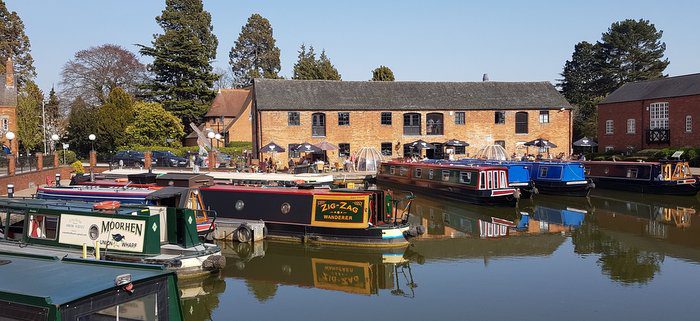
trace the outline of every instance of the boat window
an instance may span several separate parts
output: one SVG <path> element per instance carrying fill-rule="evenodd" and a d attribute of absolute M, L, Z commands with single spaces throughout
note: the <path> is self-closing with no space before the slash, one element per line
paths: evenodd
<path fill-rule="evenodd" d="M 539 176 L 542 177 L 547 177 L 548 171 L 548 167 L 543 167 L 545 166 L 541 167 L 540 166 L 540 171 Z"/>
<path fill-rule="evenodd" d="M 93 320 L 158 320 L 159 316 L 158 309 L 159 305 L 157 293 L 151 293 L 151 294 L 141 297 L 97 311 L 89 315 L 81 316 L 78 320 L 82 321 Z"/>
<path fill-rule="evenodd" d="M 434 172 L 431 168 L 428 173 L 428 177 L 429 179 L 433 179 L 434 177 Z"/>
<path fill-rule="evenodd" d="M 471 182 L 471 178 L 472 172 L 467 171 L 463 171 L 461 172 L 460 173 L 460 181 L 461 183 L 470 184 Z"/>
<path fill-rule="evenodd" d="M 405 176 L 408 170 L 407 168 L 402 166 L 402 167 L 399 168 L 399 175 L 401 176 Z"/>
<path fill-rule="evenodd" d="M 495 183 L 494 175 L 494 171 L 488 171 L 487 178 L 487 188 L 489 189 L 493 189 L 494 187 L 494 181 Z"/>
<path fill-rule="evenodd" d="M 483 171 L 481 172 L 480 173 L 479 188 L 481 189 L 485 189 L 486 185 L 486 173 Z"/>
<path fill-rule="evenodd" d="M 626 177 L 629 178 L 637 178 L 638 176 L 638 169 L 636 168 L 630 168 L 627 170 L 627 174 Z"/>
<path fill-rule="evenodd" d="M 416 177 L 420 178 L 422 175 L 422 169 L 420 168 L 415 168 L 414 173 L 414 177 Z"/>
<path fill-rule="evenodd" d="M 391 175 L 395 174 L 395 168 L 394 166 L 390 166 L 390 174 L 393 174 Z"/>
<path fill-rule="evenodd" d="M 584 174 L 586 175 L 590 175 L 591 171 L 591 168 L 589 167 L 584 167 Z"/>
<path fill-rule="evenodd" d="M 500 171 L 500 188 L 504 188 L 508 187 L 508 185 L 506 171 Z"/>
<path fill-rule="evenodd" d="M 56 235 L 58 223 L 58 217 L 54 216 L 38 215 L 34 214 L 29 216 L 29 235 L 31 238 L 40 239 L 56 240 Z"/>
<path fill-rule="evenodd" d="M 442 181 L 449 181 L 450 177 L 450 171 L 448 170 L 443 170 L 442 173 Z"/>

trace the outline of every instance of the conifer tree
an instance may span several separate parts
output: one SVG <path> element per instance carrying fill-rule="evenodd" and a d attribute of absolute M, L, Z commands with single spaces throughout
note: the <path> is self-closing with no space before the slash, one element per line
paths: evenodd
<path fill-rule="evenodd" d="M 91 143 L 87 137 L 91 134 L 97 134 L 98 126 L 98 116 L 97 108 L 89 106 L 81 97 L 77 97 L 70 105 L 70 112 L 68 117 L 67 134 L 68 142 L 73 150 L 79 155 L 86 156 L 91 149 Z"/>
<path fill-rule="evenodd" d="M 627 19 L 612 24 L 608 31 L 602 34 L 602 40 L 598 42 L 601 65 L 601 75 L 605 81 L 602 88 L 606 93 L 610 93 L 627 82 L 639 81 L 664 77 L 663 72 L 669 63 L 669 59 L 664 59 L 666 44 L 660 40 L 664 32 L 656 29 L 655 25 L 644 19 L 637 20 Z"/>
<path fill-rule="evenodd" d="M 237 87 L 243 87 L 251 85 L 254 78 L 270 78 L 274 79 L 279 78 L 278 74 L 281 68 L 280 57 L 280 50 L 275 44 L 275 40 L 273 36 L 273 30 L 269 20 L 256 13 L 249 18 L 245 26 L 243 26 L 239 36 L 229 54 L 232 69 L 234 77 L 234 85 Z"/>
<path fill-rule="evenodd" d="M 153 74 L 152 80 L 144 86 L 144 96 L 150 100 L 160 102 L 166 110 L 170 111 L 185 124 L 192 122 L 198 122 L 208 108 L 216 93 L 211 89 L 218 77 L 213 71 L 210 61 L 215 59 L 218 41 L 213 32 L 210 14 L 204 10 L 202 0 L 166 0 L 166 7 L 156 19 L 164 32 L 155 36 L 151 46 L 141 46 L 140 52 L 144 55 L 152 57 L 154 61 L 147 67 Z"/>
<path fill-rule="evenodd" d="M 331 62 L 323 50 L 319 58 L 317 60 L 313 46 L 309 46 L 308 52 L 306 49 L 306 45 L 302 44 L 299 51 L 298 59 L 293 69 L 294 73 L 292 78 L 299 80 L 341 80 L 341 76 Z"/>
<path fill-rule="evenodd" d="M 327 56 L 323 49 L 319 59 L 316 63 L 318 70 L 319 75 L 319 79 L 328 80 L 341 80 L 341 76 L 338 71 Z"/>
<path fill-rule="evenodd" d="M 15 78 L 18 88 L 21 88 L 36 76 L 36 72 L 33 63 L 33 59 L 30 52 L 30 42 L 28 37 L 25 33 L 23 21 L 16 12 L 8 10 L 3 0 L 0 0 L 0 73 L 5 73 L 5 61 L 9 58 L 13 59 Z"/>
<path fill-rule="evenodd" d="M 105 104 L 99 107 L 98 114 L 98 145 L 101 151 L 115 151 L 117 147 L 127 145 L 127 141 L 125 133 L 125 129 L 134 122 L 134 103 L 132 97 L 122 89 L 118 87 L 110 92 Z"/>
<path fill-rule="evenodd" d="M 372 81 L 394 81 L 395 79 L 393 72 L 389 67 L 383 65 L 373 70 L 372 75 Z"/>

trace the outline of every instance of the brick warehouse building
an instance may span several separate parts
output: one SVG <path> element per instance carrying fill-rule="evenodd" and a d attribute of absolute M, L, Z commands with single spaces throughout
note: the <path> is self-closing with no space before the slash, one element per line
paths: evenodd
<path fill-rule="evenodd" d="M 700 73 L 631 83 L 625 84 L 611 94 L 597 106 L 598 112 L 598 129 L 599 151 L 628 151 L 652 148 L 656 149 L 670 147 L 695 147 L 700 146 L 700 128 L 696 128 L 695 123 L 700 117 Z"/>
<path fill-rule="evenodd" d="M 200 130 L 205 131 L 211 130 L 222 134 L 222 140 L 213 142 L 216 147 L 224 146 L 228 143 L 234 141 L 246 141 L 248 142 L 252 140 L 252 119 L 251 115 L 252 99 L 253 95 L 250 87 L 239 89 L 220 89 L 212 103 L 210 108 L 204 117 L 204 121 L 199 127 Z M 186 146 L 197 146 L 197 134 L 193 132 L 186 137 L 185 142 Z"/>
<path fill-rule="evenodd" d="M 289 157 L 298 157 L 291 150 L 297 143 L 308 142 L 314 144 L 327 141 L 341 148 L 329 154 L 330 162 L 336 162 L 363 147 L 373 147 L 389 158 L 403 157 L 405 144 L 421 139 L 440 145 L 450 139 L 465 140 L 471 145 L 463 150 L 455 149 L 456 157 L 464 157 L 469 153 L 474 154 L 481 146 L 500 143 L 510 153 L 524 153 L 526 148 L 515 148 L 526 142 L 542 136 L 558 145 L 551 153 L 569 153 L 571 146 L 571 107 L 562 95 L 548 82 L 392 82 L 255 79 L 253 87 L 253 148 L 256 153 L 258 148 L 272 141 L 286 148 L 288 153 L 276 156 L 276 160 L 286 162 Z M 429 150 L 430 156 L 440 157 Z"/>
<path fill-rule="evenodd" d="M 5 137 L 5 134 L 9 131 L 17 133 L 16 120 L 17 92 L 16 84 L 14 78 L 14 69 L 12 60 L 8 58 L 5 67 L 5 73 L 0 75 L 0 79 L 4 79 L 3 85 L 0 85 L 0 142 L 9 147 L 9 143 Z M 12 143 L 11 147 L 13 151 L 17 151 L 17 138 Z"/>

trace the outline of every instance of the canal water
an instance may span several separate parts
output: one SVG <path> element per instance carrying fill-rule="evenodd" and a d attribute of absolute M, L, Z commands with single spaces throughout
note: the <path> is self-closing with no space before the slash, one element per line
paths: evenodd
<path fill-rule="evenodd" d="M 406 249 L 384 250 L 335 248 L 268 241 L 254 245 L 224 245 L 229 266 L 219 275 L 197 283 L 182 285 L 183 309 L 188 321 L 209 320 L 544 320 L 698 320 L 698 295 L 700 287 L 700 203 L 697 198 L 667 197 L 597 190 L 588 198 L 567 198 L 538 195 L 534 200 L 522 200 L 516 209 L 475 206 L 418 195 L 413 204 L 413 223 L 426 225 L 427 233 Z"/>

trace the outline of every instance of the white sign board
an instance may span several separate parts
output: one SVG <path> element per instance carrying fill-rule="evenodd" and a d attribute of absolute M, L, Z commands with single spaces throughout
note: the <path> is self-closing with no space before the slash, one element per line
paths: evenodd
<path fill-rule="evenodd" d="M 671 157 L 674 158 L 678 159 L 679 157 L 685 152 L 680 150 L 675 152 L 674 152 Z"/>
<path fill-rule="evenodd" d="M 98 240 L 100 248 L 111 250 L 134 252 L 143 252 L 144 240 L 146 230 L 145 221 L 102 217 L 63 214 L 60 219 L 60 226 L 59 243 L 81 246 L 86 243 L 89 246 L 94 246 L 94 242 Z M 159 227 L 154 223 L 155 230 Z"/>

